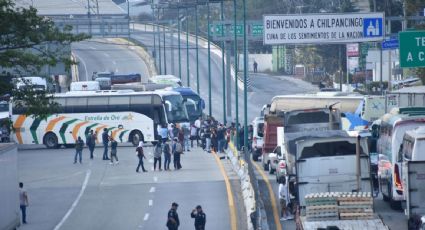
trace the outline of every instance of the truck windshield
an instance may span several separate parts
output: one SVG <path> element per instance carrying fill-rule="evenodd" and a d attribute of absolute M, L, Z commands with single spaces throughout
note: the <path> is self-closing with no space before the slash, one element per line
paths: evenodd
<path fill-rule="evenodd" d="M 293 125 L 309 123 L 325 123 L 329 122 L 329 115 L 327 112 L 323 111 L 318 111 L 316 112 L 302 112 L 291 114 L 289 116 L 287 120 L 287 125 Z"/>
<path fill-rule="evenodd" d="M 173 95 L 169 96 L 165 96 L 163 97 L 165 104 L 168 121 L 170 123 L 188 122 L 189 121 L 186 109 L 183 102 L 183 98 L 179 95 Z"/>
<path fill-rule="evenodd" d="M 311 146 L 306 147 L 302 150 L 300 159 L 303 159 L 317 157 L 329 157 L 340 156 L 355 155 L 356 153 L 356 145 L 355 143 L 351 143 L 347 141 L 335 141 L 331 142 L 315 143 Z M 364 151 L 362 147 L 360 147 L 360 154 L 365 154 Z"/>

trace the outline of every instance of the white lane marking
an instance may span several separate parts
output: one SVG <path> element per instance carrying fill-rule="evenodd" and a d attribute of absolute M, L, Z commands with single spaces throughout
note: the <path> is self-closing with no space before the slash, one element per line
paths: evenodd
<path fill-rule="evenodd" d="M 88 80 L 88 76 L 89 78 L 86 62 L 83 60 L 85 59 L 83 59 L 78 55 L 74 53 L 74 54 L 81 62 L 83 64 L 86 76 L 86 80 Z"/>
<path fill-rule="evenodd" d="M 118 68 L 117 69 L 116 67 L 115 72 L 118 72 Z"/>
<path fill-rule="evenodd" d="M 116 61 L 112 61 L 112 62 L 115 66 L 117 64 Z"/>
<path fill-rule="evenodd" d="M 156 188 L 155 190 L 155 187 L 151 187 L 150 191 L 149 192 L 151 193 L 155 192 Z"/>
<path fill-rule="evenodd" d="M 146 213 L 144 217 L 144 221 L 147 221 L 149 218 L 149 213 Z"/>
<path fill-rule="evenodd" d="M 103 56 L 109 57 L 111 56 L 107 53 L 102 53 L 105 55 Z"/>
<path fill-rule="evenodd" d="M 96 50 L 96 48 L 92 46 L 90 46 L 90 49 L 95 50 Z"/>
<path fill-rule="evenodd" d="M 149 163 L 153 163 L 154 161 L 151 157 L 148 161 Z"/>
<path fill-rule="evenodd" d="M 151 171 L 154 171 L 154 167 L 152 165 L 151 167 Z"/>
<path fill-rule="evenodd" d="M 154 176 L 156 177 L 153 177 L 154 182 L 157 182 L 158 181 L 158 177 Z"/>
<path fill-rule="evenodd" d="M 149 200 L 149 206 L 153 206 L 153 200 Z"/>
<path fill-rule="evenodd" d="M 55 226 L 54 230 L 57 230 L 61 228 L 61 227 L 69 217 L 77 205 L 83 194 L 86 188 L 91 174 L 91 170 L 89 168 L 86 173 L 85 179 L 81 188 L 80 192 L 77 197 L 76 199 L 73 203 L 70 208 L 65 215 L 57 225 Z"/>

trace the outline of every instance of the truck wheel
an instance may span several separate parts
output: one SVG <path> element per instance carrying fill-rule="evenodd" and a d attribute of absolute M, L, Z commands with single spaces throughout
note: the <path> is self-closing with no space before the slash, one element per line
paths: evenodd
<path fill-rule="evenodd" d="M 130 141 L 133 145 L 134 146 L 138 146 L 139 142 L 142 141 L 144 142 L 144 138 L 142 133 L 140 131 L 136 130 L 134 131 L 130 134 L 129 142 Z"/>
<path fill-rule="evenodd" d="M 58 139 L 56 135 L 54 133 L 50 132 L 51 133 L 48 133 L 44 136 L 43 141 L 43 142 L 47 148 L 51 149 L 55 149 L 59 147 L 58 143 Z"/>
<path fill-rule="evenodd" d="M 269 163 L 268 168 L 270 169 L 268 170 L 270 175 L 272 175 L 273 174 L 275 170 L 271 167 L 271 163 Z"/>
<path fill-rule="evenodd" d="M 391 199 L 383 193 L 382 192 L 383 200 L 383 201 L 387 202 Z"/>

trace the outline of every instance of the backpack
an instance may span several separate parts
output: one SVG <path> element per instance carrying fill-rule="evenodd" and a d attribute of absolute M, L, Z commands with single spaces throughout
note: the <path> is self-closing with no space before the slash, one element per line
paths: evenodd
<path fill-rule="evenodd" d="M 184 152 L 183 151 L 183 148 L 181 144 L 182 143 L 177 142 L 175 145 L 175 152 L 180 153 Z"/>
<path fill-rule="evenodd" d="M 164 144 L 162 150 L 164 154 L 170 154 L 169 149 L 169 145 L 168 144 Z"/>

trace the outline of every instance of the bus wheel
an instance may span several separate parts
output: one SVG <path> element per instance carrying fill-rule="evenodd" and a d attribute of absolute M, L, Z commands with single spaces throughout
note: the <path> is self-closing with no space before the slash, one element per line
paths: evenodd
<path fill-rule="evenodd" d="M 59 144 L 58 146 L 58 140 L 57 136 L 53 133 L 49 132 L 51 133 L 47 133 L 44 137 L 43 141 L 46 147 L 50 149 L 58 148 Z"/>
<path fill-rule="evenodd" d="M 138 145 L 140 141 L 144 141 L 143 135 L 140 131 L 136 130 L 132 132 L 130 136 L 130 141 L 133 145 L 134 146 L 138 146 Z"/>

